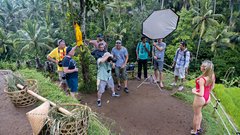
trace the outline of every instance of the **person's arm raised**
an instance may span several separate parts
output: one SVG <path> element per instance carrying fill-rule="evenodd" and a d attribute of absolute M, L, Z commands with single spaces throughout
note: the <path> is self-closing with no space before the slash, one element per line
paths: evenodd
<path fill-rule="evenodd" d="M 165 49 L 166 48 L 158 46 L 155 42 L 153 44 L 156 48 L 157 50 L 161 51 Z"/>

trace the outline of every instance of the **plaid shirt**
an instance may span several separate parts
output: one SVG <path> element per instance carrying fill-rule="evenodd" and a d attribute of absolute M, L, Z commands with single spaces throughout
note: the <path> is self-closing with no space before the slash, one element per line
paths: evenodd
<path fill-rule="evenodd" d="M 187 47 L 183 52 L 181 49 L 177 49 L 176 54 L 175 52 L 174 62 L 176 62 L 175 68 L 182 68 L 180 67 L 188 68 L 190 60 L 190 53 L 187 49 Z M 184 53 L 186 53 L 185 59 L 184 57 Z"/>

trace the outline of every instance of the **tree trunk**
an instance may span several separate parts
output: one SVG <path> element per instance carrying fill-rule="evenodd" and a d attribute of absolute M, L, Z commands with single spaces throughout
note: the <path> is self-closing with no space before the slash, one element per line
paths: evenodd
<path fill-rule="evenodd" d="M 88 84 L 89 80 L 90 81 L 89 73 L 88 69 L 89 71 L 89 64 L 87 64 L 89 60 L 87 60 L 87 56 L 86 51 L 88 51 L 83 48 L 85 47 L 81 48 L 84 50 L 80 52 L 80 55 L 79 60 L 81 65 L 81 69 L 83 70 L 81 70 L 83 77 L 84 84 Z M 86 27 L 85 29 L 86 23 L 86 0 L 80 0 L 80 13 L 79 15 L 81 23 L 81 29 L 83 37 L 83 40 L 85 36 L 86 38 Z"/>
<path fill-rule="evenodd" d="M 84 37 L 86 34 L 86 27 L 85 29 L 86 23 L 86 0 L 80 0 L 80 14 L 79 15 L 81 23 L 81 30 Z"/>
<path fill-rule="evenodd" d="M 186 0 L 183 0 L 183 8 L 184 6 L 186 10 L 187 9 L 187 5 Z"/>
<path fill-rule="evenodd" d="M 200 46 L 201 42 L 201 37 L 199 37 L 199 39 L 198 43 L 196 56 L 195 60 L 196 60 L 195 62 L 197 62 L 198 55 L 199 53 Z"/>
<path fill-rule="evenodd" d="M 165 8 L 164 7 L 164 0 L 162 0 L 161 3 L 161 9 Z"/>
<path fill-rule="evenodd" d="M 213 14 L 215 14 L 216 10 L 216 0 L 213 0 Z"/>
<path fill-rule="evenodd" d="M 102 15 L 103 22 L 104 30 L 105 32 L 106 29 L 106 23 L 105 12 L 103 10 Z"/>
<path fill-rule="evenodd" d="M 232 21 L 233 11 L 233 0 L 229 0 L 229 4 L 230 12 L 229 25 L 230 27 L 232 25 Z"/>
<path fill-rule="evenodd" d="M 239 11 L 240 13 L 240 4 L 240 0 L 238 0 L 238 2 L 239 6 L 238 4 Z"/>
<path fill-rule="evenodd" d="M 143 1 L 141 0 L 140 4 L 141 4 L 140 10 L 142 13 L 143 9 Z"/>

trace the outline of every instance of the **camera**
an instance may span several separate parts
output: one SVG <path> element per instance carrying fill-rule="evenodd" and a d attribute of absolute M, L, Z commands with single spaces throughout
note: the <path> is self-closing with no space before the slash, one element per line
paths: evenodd
<path fill-rule="evenodd" d="M 116 63 L 117 60 L 112 57 L 108 57 L 107 62 L 111 62 L 112 61 L 114 63 Z"/>
<path fill-rule="evenodd" d="M 129 64 L 128 66 L 127 64 L 126 70 L 129 71 L 134 71 L 135 65 L 133 64 Z"/>
<path fill-rule="evenodd" d="M 59 61 L 58 64 L 59 68 L 60 67 L 64 66 L 62 65 L 62 61 Z"/>
<path fill-rule="evenodd" d="M 65 72 L 62 76 L 62 80 L 65 80 L 67 78 Z"/>

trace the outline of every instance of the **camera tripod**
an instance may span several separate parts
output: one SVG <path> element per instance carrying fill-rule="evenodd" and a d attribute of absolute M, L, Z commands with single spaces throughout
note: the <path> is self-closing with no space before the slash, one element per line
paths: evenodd
<path fill-rule="evenodd" d="M 157 85 L 157 86 L 161 92 L 162 90 L 158 83 L 153 81 L 155 80 L 154 79 L 152 73 L 150 76 L 143 81 L 142 80 L 141 84 L 136 87 L 138 88 L 144 84 L 153 84 Z"/>

